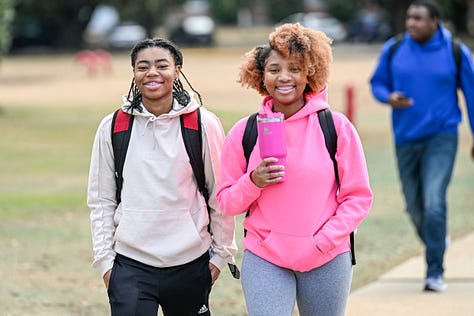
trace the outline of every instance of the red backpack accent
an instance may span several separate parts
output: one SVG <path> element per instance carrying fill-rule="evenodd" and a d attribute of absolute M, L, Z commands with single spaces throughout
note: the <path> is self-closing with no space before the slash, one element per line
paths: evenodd
<path fill-rule="evenodd" d="M 113 133 L 116 133 L 125 131 L 129 129 L 131 124 L 130 119 L 130 115 L 119 109 L 116 113 L 115 120 L 113 124 Z"/>
<path fill-rule="evenodd" d="M 201 129 L 199 129 L 200 121 L 200 114 L 198 110 L 188 113 L 182 115 L 183 121 L 183 127 L 189 129 L 195 130 L 197 131 Z"/>

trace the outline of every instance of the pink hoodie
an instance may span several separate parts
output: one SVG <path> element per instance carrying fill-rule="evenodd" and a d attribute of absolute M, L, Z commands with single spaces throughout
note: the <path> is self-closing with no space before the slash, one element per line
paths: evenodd
<path fill-rule="evenodd" d="M 319 93 L 306 96 L 306 104 L 300 111 L 285 120 L 285 129 L 287 146 L 286 181 L 263 188 L 257 187 L 250 179 L 250 173 L 260 162 L 258 140 L 250 157 L 247 168 L 242 146 L 242 140 L 247 118 L 240 119 L 229 132 L 226 138 L 221 155 L 222 167 L 222 176 L 217 196 L 218 202 L 223 212 L 231 216 L 245 213 L 250 206 L 250 215 L 244 221 L 244 226 L 247 232 L 244 242 L 245 249 L 278 266 L 302 272 L 321 266 L 340 254 L 350 250 L 349 234 L 357 228 L 368 213 L 373 199 L 363 150 L 358 134 L 353 126 L 343 114 L 332 112 L 338 136 L 337 157 L 341 185 L 338 193 L 333 166 L 326 147 L 323 133 L 318 120 L 317 111 L 329 107 L 327 103 L 327 87 Z M 272 96 L 264 99 L 259 112 L 270 112 L 273 106 Z"/>

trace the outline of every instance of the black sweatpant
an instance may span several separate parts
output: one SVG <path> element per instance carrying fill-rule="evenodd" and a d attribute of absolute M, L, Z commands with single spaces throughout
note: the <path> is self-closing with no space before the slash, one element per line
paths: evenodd
<path fill-rule="evenodd" d="M 158 309 L 160 305 L 165 316 L 211 316 L 209 308 L 209 297 L 211 289 L 211 275 L 209 267 L 209 253 L 207 252 L 200 257 L 191 262 L 179 266 L 160 268 L 149 266 L 119 254 L 117 255 L 112 269 L 108 291 L 109 300 L 112 316 L 157 316 Z"/>

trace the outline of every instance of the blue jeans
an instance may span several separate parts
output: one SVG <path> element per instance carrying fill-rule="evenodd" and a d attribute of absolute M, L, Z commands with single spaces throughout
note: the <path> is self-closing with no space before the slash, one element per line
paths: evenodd
<path fill-rule="evenodd" d="M 458 133 L 438 134 L 411 143 L 396 146 L 396 152 L 399 174 L 406 203 L 406 209 L 416 229 L 418 235 L 426 247 L 425 253 L 427 268 L 426 277 L 432 277 L 442 276 L 444 271 L 443 262 L 446 245 L 447 219 L 447 207 L 446 198 L 448 185 L 450 181 L 456 156 L 458 141 Z"/>

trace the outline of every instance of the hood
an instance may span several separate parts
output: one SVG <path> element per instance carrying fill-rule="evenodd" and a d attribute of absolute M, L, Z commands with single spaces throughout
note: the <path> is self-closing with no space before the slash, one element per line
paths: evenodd
<path fill-rule="evenodd" d="M 441 35 L 445 42 L 446 41 L 451 41 L 452 37 L 452 35 L 450 31 L 446 28 L 442 22 L 439 22 L 439 23 L 438 27 L 437 32 L 440 32 Z"/>
<path fill-rule="evenodd" d="M 435 33 L 430 40 L 425 43 L 421 44 L 412 39 L 408 33 L 407 31 L 404 39 L 408 39 L 412 44 L 420 46 L 424 50 L 430 51 L 431 50 L 437 50 L 441 47 L 445 46 L 446 44 L 451 42 L 452 36 L 449 30 L 444 26 L 442 22 L 438 22 L 438 27 Z"/>
<path fill-rule="evenodd" d="M 165 117 L 170 118 L 177 117 L 183 114 L 195 111 L 200 106 L 195 97 L 195 93 L 192 91 L 187 91 L 191 98 L 190 102 L 184 107 L 178 103 L 176 99 L 173 100 L 173 105 L 171 111 L 167 113 L 160 115 L 160 117 Z M 121 107 L 124 112 L 137 116 L 144 117 L 150 117 L 155 115 L 151 113 L 141 104 L 143 109 L 143 112 L 133 111 L 133 114 L 129 108 L 130 102 L 127 96 L 123 96 L 122 101 L 123 103 Z"/>
<path fill-rule="evenodd" d="M 313 114 L 320 110 L 324 109 L 329 108 L 328 99 L 328 86 L 326 85 L 322 90 L 318 92 L 308 93 L 305 94 L 305 105 L 296 113 L 290 117 L 285 120 L 291 121 L 299 119 L 306 116 Z M 271 113 L 274 105 L 274 100 L 272 96 L 268 96 L 263 99 L 262 104 L 258 112 L 261 113 Z"/>

